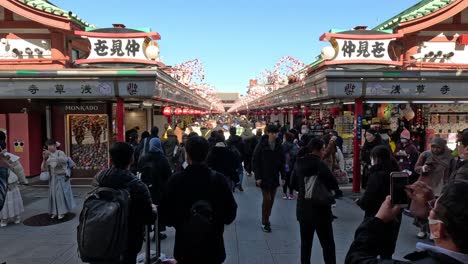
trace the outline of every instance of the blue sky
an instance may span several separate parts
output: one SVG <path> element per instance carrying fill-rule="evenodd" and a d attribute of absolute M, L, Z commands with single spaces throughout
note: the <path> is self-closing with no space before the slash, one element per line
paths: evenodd
<path fill-rule="evenodd" d="M 111 23 L 121 23 L 130 28 L 147 27 L 160 33 L 163 38 L 159 42 L 162 57 L 167 66 L 198 58 L 203 62 L 206 76 L 205 81 L 214 85 L 221 91 L 236 91 L 244 93 L 249 79 L 254 78 L 265 69 L 271 69 L 282 56 L 289 55 L 298 59 L 307 64 L 313 62 L 320 51 L 328 43 L 319 41 L 320 35 L 332 28 L 350 29 L 358 25 L 365 25 L 372 27 L 395 15 L 419 1 L 415 0 L 339 0 L 335 1 L 309 0 L 203 0 L 196 1 L 184 0 L 161 1 L 157 0 L 81 0 L 77 1 L 65 0 L 50 0 L 57 6 L 77 14 L 86 21 L 100 27 L 111 27 Z"/>

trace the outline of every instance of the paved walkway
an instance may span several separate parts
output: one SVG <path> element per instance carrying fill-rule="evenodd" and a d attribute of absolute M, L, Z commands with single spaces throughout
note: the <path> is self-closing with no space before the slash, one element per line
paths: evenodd
<path fill-rule="evenodd" d="M 236 192 L 235 196 L 239 206 L 236 222 L 226 228 L 225 235 L 226 248 L 228 256 L 225 263 L 234 264 L 268 264 L 299 263 L 299 250 L 300 246 L 298 225 L 295 219 L 295 201 L 285 201 L 281 199 L 279 194 L 275 203 L 271 221 L 273 232 L 268 234 L 262 232 L 259 224 L 260 215 L 261 193 L 254 185 L 252 178 L 246 178 L 245 193 Z M 72 264 L 81 263 L 77 255 L 76 236 L 77 217 L 73 220 L 59 225 L 44 227 L 31 227 L 20 225 L 14 225 L 0 229 L 0 263 L 5 261 L 9 264 Z M 363 213 L 348 197 L 339 200 L 333 212 L 339 217 L 334 223 L 334 230 L 337 254 L 337 263 L 343 263 L 345 255 L 351 242 L 356 228 L 362 219 Z M 26 210 L 24 218 L 46 212 L 47 200 L 47 188 L 27 187 L 23 191 Z M 396 256 L 400 258 L 407 253 L 413 251 L 416 242 L 415 229 L 411 224 L 411 220 L 405 217 L 400 234 Z M 163 241 L 162 248 L 164 253 L 171 256 L 174 239 L 174 230 L 168 229 L 168 239 Z M 315 238 L 312 263 L 323 263 L 319 241 Z M 75 188 L 74 192 L 77 197 L 77 203 L 82 204 L 84 195 L 91 189 L 87 188 Z M 80 213 L 77 208 L 76 213 Z"/>

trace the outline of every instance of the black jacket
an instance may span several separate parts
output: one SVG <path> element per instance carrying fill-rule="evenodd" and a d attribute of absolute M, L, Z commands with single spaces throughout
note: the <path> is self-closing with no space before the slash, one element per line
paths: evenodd
<path fill-rule="evenodd" d="M 386 224 L 379 219 L 374 217 L 364 221 L 356 231 L 354 240 L 346 257 L 345 264 L 402 264 L 407 263 L 430 264 L 461 264 L 463 263 L 449 256 L 439 253 L 428 251 L 414 252 L 404 257 L 409 261 L 387 260 L 381 260 L 377 258 L 380 246 L 384 239 Z"/>
<path fill-rule="evenodd" d="M 217 173 L 214 178 L 210 175 L 211 171 L 206 165 L 189 165 L 185 170 L 172 176 L 168 182 L 166 191 L 163 196 L 159 209 L 162 223 L 169 226 L 174 226 L 176 230 L 174 253 L 175 258 L 180 262 L 185 263 L 222 263 L 226 257 L 223 238 L 224 226 L 233 222 L 236 216 L 237 209 L 237 205 L 225 179 L 221 174 Z M 212 248 L 212 254 L 201 256 L 193 256 L 187 255 L 188 251 L 184 242 L 186 239 L 186 234 L 182 233 L 178 230 L 190 214 L 190 208 L 198 200 L 206 200 L 210 202 L 213 208 L 214 216 L 214 220 L 217 230 L 217 234 L 209 247 Z"/>
<path fill-rule="evenodd" d="M 462 161 L 457 161 L 456 167 L 455 168 L 450 178 L 451 181 L 460 180 L 468 180 L 468 160 L 464 160 Z"/>
<path fill-rule="evenodd" d="M 363 165 L 366 167 L 369 165 L 371 165 L 371 159 L 370 155 L 373 148 L 380 145 L 385 145 L 385 144 L 379 135 L 373 142 L 370 142 L 366 141 L 363 146 L 361 150 L 360 157 L 362 164 Z"/>
<path fill-rule="evenodd" d="M 142 174 L 141 178 L 143 182 L 147 185 L 150 191 L 152 199 L 155 204 L 159 204 L 167 182 L 169 178 L 172 174 L 170 165 L 165 155 L 161 152 L 149 152 L 142 157 L 138 163 L 138 171 Z"/>
<path fill-rule="evenodd" d="M 379 164 L 371 167 L 366 190 L 357 203 L 365 212 L 366 216 L 375 216 L 383 202 L 390 193 L 390 173 L 396 170 L 392 170 L 389 168 L 385 168 L 383 165 Z"/>
<path fill-rule="evenodd" d="M 222 174 L 230 179 L 235 183 L 239 182 L 239 176 L 237 172 L 238 165 L 238 161 L 236 156 L 232 150 L 228 147 L 225 143 L 224 146 L 212 146 L 207 156 L 206 161 L 207 165 L 212 169 Z"/>
<path fill-rule="evenodd" d="M 285 166 L 285 157 L 282 148 L 281 140 L 277 138 L 275 145 L 274 150 L 272 150 L 268 141 L 268 134 L 262 137 L 260 143 L 256 147 L 253 154 L 252 161 L 252 167 L 255 174 L 255 180 L 262 180 L 260 188 L 277 188 L 279 185 L 279 179 L 281 173 L 281 179 L 285 179 L 286 175 L 284 170 Z"/>
<path fill-rule="evenodd" d="M 328 167 L 317 155 L 307 154 L 305 156 L 297 158 L 291 178 L 291 187 L 299 192 L 297 200 L 296 216 L 298 221 L 332 221 L 331 205 L 329 206 L 318 206 L 305 199 L 305 189 L 304 178 L 313 175 L 318 175 L 321 181 L 330 191 L 338 189 L 338 184 L 336 179 Z"/>
<path fill-rule="evenodd" d="M 244 153 L 244 142 L 242 138 L 242 137 L 235 135 L 231 135 L 227 141 L 226 142 L 228 146 L 232 148 L 234 147 L 237 151 L 240 156 L 237 158 L 239 158 L 239 162 L 241 163 L 245 154 Z"/>
<path fill-rule="evenodd" d="M 258 142 L 257 137 L 254 135 L 252 135 L 252 136 L 244 138 L 244 153 L 245 159 L 251 159 L 256 146 L 257 146 Z"/>
<path fill-rule="evenodd" d="M 155 220 L 155 215 L 152 209 L 152 202 L 150 193 L 147 187 L 142 181 L 138 180 L 129 186 L 127 184 L 137 178 L 130 171 L 116 168 L 111 168 L 101 171 L 96 175 L 95 180 L 100 187 L 107 187 L 117 189 L 123 189 L 128 188 L 131 199 L 128 217 L 128 233 L 127 244 L 129 248 L 133 248 L 136 245 L 141 245 L 144 235 L 145 225 L 153 224 Z M 137 252 L 141 249 L 135 249 Z"/>

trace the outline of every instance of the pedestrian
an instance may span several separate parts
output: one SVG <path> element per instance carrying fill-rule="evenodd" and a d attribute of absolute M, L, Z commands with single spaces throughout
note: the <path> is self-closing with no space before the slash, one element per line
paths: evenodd
<path fill-rule="evenodd" d="M 415 166 L 419 156 L 419 152 L 411 139 L 410 133 L 407 129 L 403 129 L 400 135 L 400 139 L 396 146 L 395 152 L 394 154 L 395 158 L 398 162 L 400 169 L 407 172 L 410 176 L 410 183 L 414 183 L 417 179 L 418 175 L 414 172 Z"/>
<path fill-rule="evenodd" d="M 429 186 L 423 182 L 417 182 L 410 186 L 408 193 L 414 204 L 420 204 L 424 206 L 424 214 L 419 217 L 428 219 L 430 226 L 430 231 L 434 238 L 434 245 L 430 245 L 422 243 L 417 243 L 415 247 L 419 250 L 404 257 L 409 261 L 392 260 L 384 260 L 378 259 L 378 255 L 382 240 L 385 236 L 389 237 L 390 233 L 386 232 L 386 223 L 390 223 L 396 219 L 400 213 L 401 209 L 399 206 L 392 206 L 390 197 L 389 195 L 383 203 L 375 216 L 368 219 L 361 224 L 356 231 L 354 240 L 346 256 L 345 264 L 372 264 L 376 263 L 395 264 L 413 263 L 454 264 L 459 264 L 468 263 L 468 212 L 468 182 L 462 181 L 456 181 L 446 186 L 440 198 L 436 199 Z"/>
<path fill-rule="evenodd" d="M 263 136 L 260 142 L 255 148 L 252 160 L 252 165 L 255 176 L 257 186 L 261 188 L 263 198 L 262 207 L 262 221 L 261 226 L 263 231 L 268 233 L 272 231 L 271 228 L 270 218 L 277 188 L 279 187 L 280 177 L 283 185 L 285 184 L 285 159 L 281 145 L 281 141 L 278 137 L 279 130 L 276 125 L 268 125 L 266 132 L 267 134 Z"/>
<path fill-rule="evenodd" d="M 151 138 L 149 145 L 149 152 L 142 157 L 138 163 L 138 170 L 141 174 L 141 180 L 147 185 L 150 192 L 153 204 L 159 205 L 161 200 L 162 194 L 164 193 L 167 182 L 169 178 L 172 174 L 171 168 L 169 162 L 163 152 L 161 142 L 159 138 Z M 165 231 L 165 227 L 160 224 L 159 229 L 160 233 L 158 237 L 162 240 L 168 237 L 160 231 Z"/>
<path fill-rule="evenodd" d="M 244 171 L 242 164 L 242 162 L 244 158 L 244 142 L 241 136 L 238 136 L 236 127 L 230 127 L 229 131 L 230 135 L 227 141 L 226 140 L 227 145 L 234 154 L 235 154 L 236 158 L 237 168 L 236 170 L 238 175 L 239 181 L 235 183 L 235 188 L 236 186 L 239 190 L 239 191 L 243 192 L 244 190 L 242 186 L 243 181 Z"/>
<path fill-rule="evenodd" d="M 176 126 L 174 130 L 174 134 L 177 138 L 180 145 L 181 144 L 183 140 L 182 136 L 183 137 L 184 132 L 182 128 L 182 123 L 179 119 L 176 124 Z"/>
<path fill-rule="evenodd" d="M 436 137 L 431 140 L 431 149 L 422 153 L 421 153 L 415 166 L 415 172 L 420 175 L 418 180 L 426 183 L 431 187 L 435 196 L 440 197 L 444 184 L 448 182 L 452 170 L 455 166 L 455 161 L 452 156 L 450 150 L 447 146 L 445 140 L 439 137 Z M 421 230 L 417 233 L 418 238 L 425 238 L 429 232 L 427 219 L 423 218 L 415 217 L 415 225 Z M 419 210 L 422 210 L 418 205 L 411 204 L 410 210 L 412 213 L 417 215 Z"/>
<path fill-rule="evenodd" d="M 176 153 L 175 162 L 176 160 L 175 171 L 176 173 L 179 172 L 183 171 L 188 165 L 185 158 L 185 152 L 186 154 L 185 146 L 187 141 L 189 137 L 189 135 L 184 134 L 182 137 L 182 141 L 180 145 L 179 146 L 177 155 Z M 198 136 L 196 135 L 195 135 L 193 136 Z"/>
<path fill-rule="evenodd" d="M 206 163 L 209 168 L 218 172 L 225 176 L 229 186 L 234 191 L 236 185 L 239 181 L 239 175 L 237 171 L 238 167 L 238 158 L 234 152 L 229 148 L 225 141 L 224 134 L 217 131 L 213 131 L 212 135 L 214 134 L 216 138 L 215 141 L 216 142 L 214 146 L 210 147 L 207 157 Z"/>
<path fill-rule="evenodd" d="M 174 227 L 176 231 L 174 249 L 174 256 L 178 263 L 184 264 L 191 263 L 197 263 L 218 264 L 223 263 L 226 258 L 223 235 L 225 225 L 228 225 L 234 221 L 237 211 L 237 206 L 232 193 L 224 176 L 210 169 L 205 162 L 209 148 L 207 140 L 202 137 L 196 136 L 188 139 L 186 145 L 186 158 L 189 165 L 185 170 L 172 176 L 169 180 L 166 191 L 159 207 L 162 222 L 166 225 Z"/>
<path fill-rule="evenodd" d="M 377 213 L 381 205 L 390 193 L 391 184 L 390 183 L 391 178 L 390 173 L 400 171 L 397 161 L 393 157 L 389 148 L 382 145 L 374 148 L 371 153 L 371 167 L 369 171 L 369 177 L 366 190 L 357 203 L 365 213 L 364 220 L 374 217 Z M 381 259 L 392 259 L 392 255 L 394 254 L 402 217 L 401 211 L 396 217 L 396 219 L 387 224 L 384 232 L 388 232 L 389 235 L 385 234 L 380 244 L 379 253 Z"/>
<path fill-rule="evenodd" d="M 57 141 L 50 139 L 45 142 L 47 148 L 43 152 L 43 160 L 41 165 L 42 171 L 49 173 L 49 213 L 52 219 L 57 218 L 60 220 L 64 218 L 66 214 L 72 211 L 75 206 L 73 195 L 70 182 L 70 175 L 67 175 L 68 163 L 68 158 L 64 152 L 60 150 L 57 150 Z"/>
<path fill-rule="evenodd" d="M 168 129 L 167 131 L 166 129 L 166 137 L 168 138 L 163 141 L 164 152 L 171 167 L 171 171 L 175 171 L 175 160 L 174 158 L 176 154 L 178 146 L 178 142 L 177 138 L 174 134 L 174 132 L 172 129 Z"/>
<path fill-rule="evenodd" d="M 311 198 L 306 196 L 306 188 L 305 184 L 306 178 L 317 174 L 317 181 L 319 180 L 329 192 L 336 189 L 338 184 L 328 167 L 322 160 L 325 150 L 325 142 L 321 139 L 315 138 L 310 140 L 307 146 L 302 148 L 298 154 L 291 180 L 292 188 L 298 191 L 296 215 L 300 227 L 301 247 L 301 264 L 310 264 L 314 233 L 316 232 L 322 247 L 323 256 L 325 264 L 332 264 L 336 263 L 336 257 L 335 246 L 332 223 L 333 219 L 332 211 L 331 207 L 332 203 L 328 204 L 316 204 Z"/>
<path fill-rule="evenodd" d="M 247 176 L 251 176 L 252 172 L 252 166 L 251 162 L 252 160 L 252 156 L 256 146 L 258 143 L 257 137 L 253 134 L 251 129 L 250 127 L 246 127 L 243 132 L 241 136 L 244 142 L 244 168 L 247 174 Z"/>
<path fill-rule="evenodd" d="M 468 130 L 465 130 L 460 136 L 458 142 L 459 140 L 458 154 L 459 158 L 456 163 L 455 167 L 452 174 L 451 173 L 450 181 L 461 180 L 468 180 L 468 160 L 465 159 L 468 158 Z"/>
<path fill-rule="evenodd" d="M 282 146 L 285 157 L 285 183 L 282 188 L 283 188 L 283 194 L 282 198 L 285 200 L 291 200 L 295 199 L 294 193 L 290 183 L 290 180 L 296 159 L 298 151 L 297 145 L 293 143 L 294 139 L 294 134 L 289 132 L 285 132 L 284 138 Z M 289 193 L 288 191 L 289 188 Z"/>
<path fill-rule="evenodd" d="M 367 181 L 369 174 L 369 170 L 371 166 L 370 154 L 373 148 L 380 145 L 384 145 L 384 143 L 380 135 L 376 130 L 372 129 L 368 129 L 365 133 L 365 142 L 361 150 L 360 157 L 361 164 L 363 168 L 362 178 L 361 185 L 362 188 L 365 189 L 367 185 Z"/>
<path fill-rule="evenodd" d="M 18 187 L 19 184 L 27 184 L 28 180 L 26 179 L 22 165 L 19 161 L 19 157 L 10 153 L 6 149 L 6 134 L 2 131 L 0 131 L 0 146 L 2 150 L 0 153 L 7 158 L 8 172 L 8 183 L 6 196 L 3 209 L 0 209 L 0 227 L 6 227 L 11 219 L 15 224 L 21 224 L 21 214 L 24 210 L 23 202 L 20 190 Z"/>
<path fill-rule="evenodd" d="M 262 138 L 263 134 L 263 130 L 261 128 L 257 128 L 255 133 L 257 140 L 257 142 L 260 142 Z"/>
<path fill-rule="evenodd" d="M 109 151 L 111 164 L 111 168 L 103 170 L 96 175 L 95 179 L 99 187 L 106 187 L 116 189 L 126 188 L 130 193 L 131 201 L 128 213 L 127 230 L 127 241 L 125 251 L 121 253 L 121 264 L 135 264 L 137 255 L 140 251 L 143 243 L 144 238 L 145 226 L 155 222 L 156 215 L 152 205 L 151 195 L 146 185 L 133 174 L 129 169 L 133 161 L 133 148 L 126 143 L 118 142 L 112 145 Z"/>
<path fill-rule="evenodd" d="M 149 143 L 152 138 L 159 138 L 158 133 L 159 135 L 159 129 L 156 125 L 151 129 L 149 137 L 142 139 L 139 145 L 135 148 L 134 155 L 134 160 L 135 162 L 131 165 L 131 169 L 132 173 L 136 174 L 137 172 L 137 168 L 138 162 L 140 158 L 141 157 L 148 153 L 149 149 Z M 143 134 L 142 133 L 142 138 L 143 138 Z"/>
<path fill-rule="evenodd" d="M 322 159 L 327 165 L 330 171 L 332 171 L 333 176 L 340 182 L 345 181 L 341 178 L 347 178 L 347 175 L 343 175 L 343 173 L 346 174 L 346 172 L 340 168 L 339 159 L 341 159 L 344 163 L 344 158 L 341 152 L 337 146 L 336 142 L 338 138 L 332 134 L 328 134 L 323 137 L 325 144 L 325 151 L 323 155 Z M 343 192 L 338 187 L 335 191 L 334 189 L 335 194 L 335 198 L 339 198 L 343 197 Z"/>

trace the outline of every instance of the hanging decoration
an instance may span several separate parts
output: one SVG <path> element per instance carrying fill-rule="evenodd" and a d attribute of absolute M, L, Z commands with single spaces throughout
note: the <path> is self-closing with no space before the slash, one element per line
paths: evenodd
<path fill-rule="evenodd" d="M 178 116 L 182 114 L 182 109 L 180 108 L 175 108 L 174 113 L 174 114 Z"/>
<path fill-rule="evenodd" d="M 172 111 L 171 107 L 167 106 L 163 108 L 163 115 L 166 116 L 170 116 L 172 115 Z"/>

